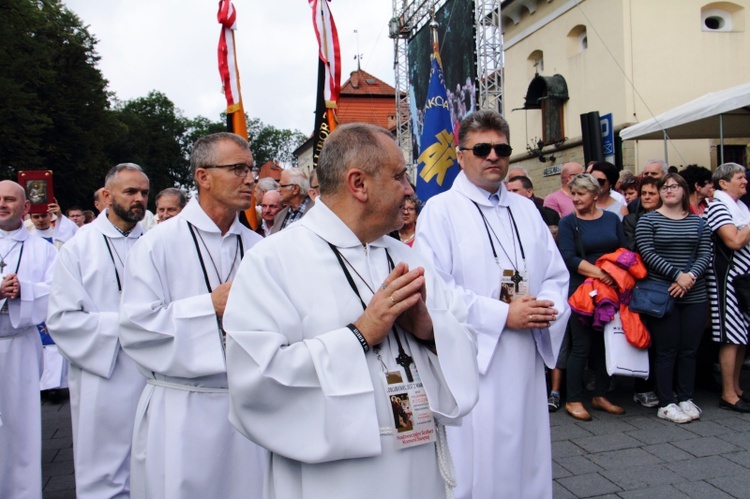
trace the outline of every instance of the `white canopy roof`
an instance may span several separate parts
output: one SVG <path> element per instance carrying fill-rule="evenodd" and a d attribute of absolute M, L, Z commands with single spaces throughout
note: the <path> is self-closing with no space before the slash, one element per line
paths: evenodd
<path fill-rule="evenodd" d="M 621 140 L 644 139 L 663 139 L 665 129 L 670 139 L 691 139 L 731 137 L 750 137 L 750 82 L 741 85 L 708 94 L 640 123 L 621 130 L 620 134 Z"/>

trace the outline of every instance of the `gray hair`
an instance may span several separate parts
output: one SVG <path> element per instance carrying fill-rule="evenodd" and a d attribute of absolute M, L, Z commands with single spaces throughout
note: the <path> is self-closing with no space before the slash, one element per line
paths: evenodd
<path fill-rule="evenodd" d="M 120 172 L 125 170 L 136 171 L 140 172 L 145 174 L 140 166 L 136 164 L 132 163 L 120 163 L 109 170 L 105 177 L 105 188 L 109 189 L 117 176 Z M 97 199 L 96 192 L 95 194 L 95 199 Z"/>
<path fill-rule="evenodd" d="M 745 173 L 746 171 L 745 167 L 736 163 L 730 162 L 719 165 L 712 175 L 712 180 L 715 189 L 722 190 L 719 184 L 720 180 L 730 181 L 738 173 Z"/>
<path fill-rule="evenodd" d="M 286 171 L 289 177 L 290 184 L 299 186 L 300 190 L 300 195 L 306 196 L 309 189 L 309 181 L 306 174 L 302 169 L 298 168 L 291 168 Z"/>
<path fill-rule="evenodd" d="M 257 182 L 256 187 L 261 193 L 261 198 L 266 192 L 274 190 L 278 190 L 280 184 L 271 177 L 264 177 Z"/>
<path fill-rule="evenodd" d="M 185 207 L 187 203 L 187 198 L 185 194 L 181 189 L 171 187 L 165 189 L 158 193 L 155 199 L 155 203 L 158 204 L 160 198 L 164 196 L 174 196 L 178 197 L 178 201 L 181 209 Z"/>
<path fill-rule="evenodd" d="M 599 195 L 601 192 L 601 188 L 596 178 L 592 175 L 588 173 L 582 173 L 573 177 L 568 184 L 568 186 L 571 191 L 585 191 L 593 193 L 595 195 Z"/>
<path fill-rule="evenodd" d="M 634 173 L 628 169 L 624 169 L 620 171 L 619 176 L 619 181 L 622 182 L 627 181 L 625 180 L 631 179 L 635 177 Z"/>
<path fill-rule="evenodd" d="M 506 137 L 507 140 L 510 141 L 509 126 L 506 120 L 498 112 L 491 110 L 480 110 L 469 115 L 464 118 L 459 127 L 458 138 L 459 147 L 465 147 L 468 136 L 468 134 L 475 132 L 488 131 L 490 130 L 498 132 Z"/>
<path fill-rule="evenodd" d="M 191 152 L 190 159 L 191 172 L 194 176 L 197 169 L 215 164 L 215 148 L 217 144 L 223 141 L 229 141 L 233 142 L 243 149 L 249 149 L 249 144 L 245 139 L 238 135 L 227 132 L 220 132 L 201 137 L 194 142 Z"/>
<path fill-rule="evenodd" d="M 325 142 L 319 157 L 317 171 L 321 194 L 334 194 L 339 191 L 344 181 L 346 171 L 352 167 L 356 167 L 371 175 L 376 176 L 384 160 L 382 143 L 378 140 L 378 134 L 382 134 L 393 140 L 391 133 L 384 128 L 366 123 L 351 123 L 339 126 L 329 135 Z"/>
<path fill-rule="evenodd" d="M 664 161 L 657 159 L 651 159 L 646 161 L 644 165 L 644 169 L 650 164 L 654 163 L 658 163 L 660 165 L 663 176 L 670 172 L 669 171 L 669 165 Z"/>

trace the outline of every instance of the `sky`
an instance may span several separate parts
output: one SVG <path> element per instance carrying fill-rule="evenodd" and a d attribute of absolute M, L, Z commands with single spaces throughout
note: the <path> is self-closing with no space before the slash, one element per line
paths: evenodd
<path fill-rule="evenodd" d="M 216 122 L 226 106 L 218 71 L 217 52 L 220 29 L 217 19 L 218 0 L 63 0 L 64 4 L 81 18 L 83 23 L 98 40 L 99 68 L 120 100 L 144 97 L 152 90 L 163 92 L 188 119 L 202 115 Z M 317 43 L 313 29 L 311 8 L 306 0 L 234 0 L 238 27 L 235 36 L 244 107 L 247 114 L 277 128 L 299 130 L 307 135 L 312 134 L 318 69 Z M 394 43 L 388 36 L 388 23 L 392 15 L 392 0 L 331 0 L 330 7 L 338 31 L 341 50 L 342 85 L 357 67 L 356 53 L 362 54 L 361 69 L 394 86 Z"/>

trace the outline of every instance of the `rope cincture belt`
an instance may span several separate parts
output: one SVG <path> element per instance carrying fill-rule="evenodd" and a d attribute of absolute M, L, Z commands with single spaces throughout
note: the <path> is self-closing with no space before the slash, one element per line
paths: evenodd
<path fill-rule="evenodd" d="M 149 378 L 147 380 L 147 384 L 167 388 L 190 392 L 211 393 L 228 393 L 228 388 L 215 387 L 203 387 L 178 383 L 171 382 Z"/>

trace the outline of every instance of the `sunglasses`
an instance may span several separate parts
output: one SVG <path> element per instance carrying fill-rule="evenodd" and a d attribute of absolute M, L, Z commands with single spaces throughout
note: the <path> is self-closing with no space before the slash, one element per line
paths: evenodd
<path fill-rule="evenodd" d="M 489 156 L 490 153 L 493 149 L 498 157 L 505 158 L 509 157 L 512 153 L 512 147 L 508 144 L 497 144 L 493 145 L 488 143 L 479 143 L 470 148 L 464 148 L 460 147 L 459 149 L 463 151 L 470 150 L 473 152 L 474 156 L 482 158 Z"/>
<path fill-rule="evenodd" d="M 598 182 L 601 187 L 605 186 L 607 179 L 597 179 Z"/>

